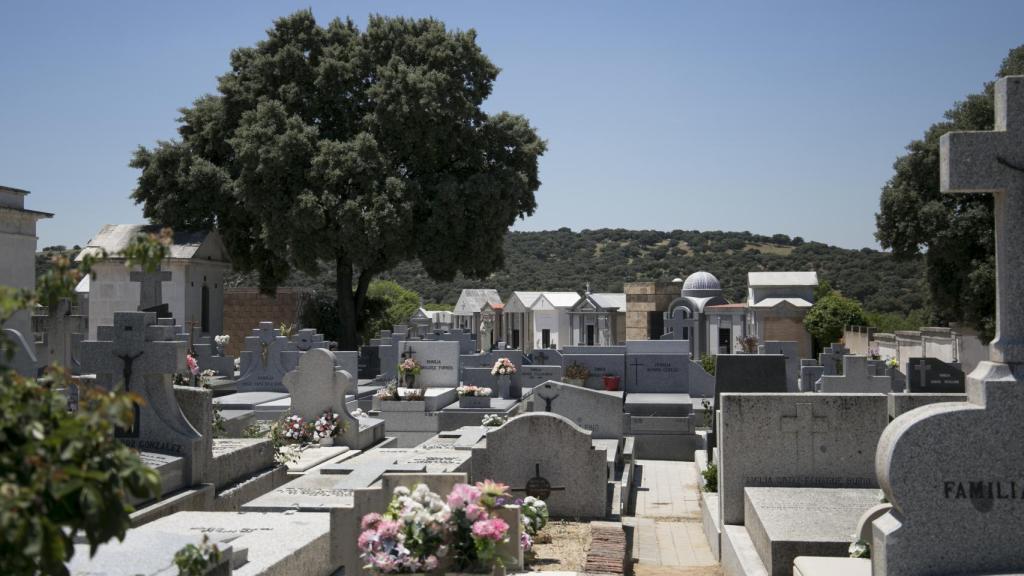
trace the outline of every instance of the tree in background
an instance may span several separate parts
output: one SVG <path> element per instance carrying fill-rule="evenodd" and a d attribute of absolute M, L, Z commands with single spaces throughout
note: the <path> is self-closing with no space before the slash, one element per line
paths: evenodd
<path fill-rule="evenodd" d="M 970 95 L 945 113 L 945 121 L 934 124 L 926 131 L 923 139 L 912 141 L 907 147 L 908 153 L 898 158 L 894 165 L 895 173 L 882 190 L 879 212 L 876 216 L 876 237 L 884 248 L 892 249 L 896 257 L 905 258 L 924 253 L 934 319 L 938 322 L 963 321 L 978 329 L 984 341 L 992 338 L 994 331 L 995 289 L 994 284 L 994 233 L 991 195 L 943 194 L 939 193 L 939 138 L 948 131 L 977 130 L 992 130 L 994 126 L 993 82 L 985 84 L 983 93 Z M 997 77 L 1024 73 L 1024 45 L 1011 50 L 998 70 Z"/>
<path fill-rule="evenodd" d="M 504 113 L 489 115 L 481 109 L 499 72 L 477 45 L 474 31 L 447 31 L 442 21 L 372 16 L 362 33 L 349 19 L 318 26 L 309 10 L 277 20 L 260 43 L 231 52 L 231 70 L 219 78 L 219 94 L 202 96 L 181 112 L 180 141 L 159 142 L 154 149 L 138 148 L 130 165 L 142 171 L 133 197 L 151 220 L 181 228 L 219 228 L 238 270 L 257 272 L 261 290 L 271 292 L 296 269 L 316 276 L 322 263 L 334 269 L 339 346 L 350 350 L 357 345 L 357 330 L 372 278 L 404 261 L 418 260 L 432 279 L 451 280 L 458 273 L 481 278 L 504 265 L 503 236 L 516 219 L 532 214 L 536 207 L 534 193 L 539 186 L 538 159 L 546 147 L 525 117 Z"/>
<path fill-rule="evenodd" d="M 863 325 L 867 322 L 865 314 L 859 302 L 853 299 L 845 297 L 837 291 L 831 290 L 821 296 L 816 296 L 816 301 L 804 319 L 804 326 L 814 339 L 817 344 L 814 349 L 839 341 L 843 337 L 845 326 L 850 325 Z M 821 286 L 828 287 L 827 282 L 822 282 Z"/>
<path fill-rule="evenodd" d="M 369 286 L 364 307 L 364 312 L 360 317 L 358 332 L 362 342 L 366 342 L 382 329 L 390 329 L 396 324 L 406 323 L 419 306 L 420 296 L 415 292 L 405 289 L 394 281 L 374 280 Z M 319 292 L 304 304 L 301 316 L 302 325 L 316 328 L 323 333 L 327 340 L 336 340 L 339 336 L 337 328 L 337 300 L 333 294 Z"/>

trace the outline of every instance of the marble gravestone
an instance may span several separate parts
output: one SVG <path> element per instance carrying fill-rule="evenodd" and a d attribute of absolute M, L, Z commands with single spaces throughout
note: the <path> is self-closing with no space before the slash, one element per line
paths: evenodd
<path fill-rule="evenodd" d="M 721 396 L 719 443 L 719 497 L 722 522 L 728 524 L 744 524 L 744 488 L 751 487 L 877 488 L 874 472 L 874 448 L 889 421 L 887 397 L 882 394 L 728 394 Z"/>
<path fill-rule="evenodd" d="M 490 479 L 510 485 L 513 495 L 526 496 L 537 490 L 545 493 L 547 497 L 538 496 L 547 502 L 552 517 L 569 518 L 603 518 L 608 508 L 606 449 L 594 449 L 590 432 L 579 427 L 566 418 L 555 414 L 532 412 L 518 416 L 488 432 L 485 442 L 472 448 L 470 479 L 475 482 Z"/>
<path fill-rule="evenodd" d="M 140 283 L 140 303 L 138 309 L 140 311 L 154 311 L 164 304 L 162 294 L 162 283 L 172 281 L 172 275 L 171 271 L 162 270 L 158 267 L 157 269 L 151 272 L 147 271 L 130 271 L 130 281 Z"/>
<path fill-rule="evenodd" d="M 238 392 L 260 391 L 285 392 L 286 390 L 282 382 L 283 377 L 291 369 L 283 358 L 283 353 L 293 350 L 293 344 L 270 322 L 260 322 L 259 328 L 253 330 L 251 335 L 245 338 L 245 350 L 240 353 L 241 374 L 235 386 Z"/>
<path fill-rule="evenodd" d="M 345 390 L 348 379 L 336 372 L 333 353 L 325 349 L 311 349 L 300 357 L 297 369 L 289 372 L 284 376 L 282 382 L 291 394 L 291 413 L 300 416 L 307 422 L 314 422 L 328 410 L 341 411 L 345 408 Z"/>
<path fill-rule="evenodd" d="M 944 362 L 935 358 L 909 358 L 907 368 L 907 380 L 909 391 L 913 393 L 965 393 L 965 376 L 959 365 Z"/>
<path fill-rule="evenodd" d="M 401 356 L 414 358 L 421 366 L 421 372 L 416 378 L 416 388 L 445 387 L 455 388 L 459 386 L 460 366 L 459 343 L 446 341 L 400 341 L 397 346 Z"/>
<path fill-rule="evenodd" d="M 533 411 L 557 414 L 570 420 L 580 427 L 590 431 L 593 439 L 621 439 L 624 432 L 623 393 L 593 390 L 553 381 L 549 381 L 534 388 Z"/>
<path fill-rule="evenodd" d="M 1024 75 L 1000 78 L 995 85 L 995 130 L 990 132 L 948 132 L 940 138 L 940 187 L 942 192 L 992 192 L 995 225 L 996 267 L 996 335 L 989 347 L 990 361 L 981 362 L 966 380 L 967 402 L 933 403 L 897 417 L 884 432 L 877 449 L 876 464 L 879 482 L 894 509 L 873 522 L 872 572 L 893 575 L 1016 573 L 1024 572 L 1024 549 L 1021 545 L 1021 529 L 1024 524 L 1024 456 L 1018 440 L 1024 436 L 1024 219 Z"/>
<path fill-rule="evenodd" d="M 819 354 L 819 364 L 824 370 L 823 375 L 834 375 L 838 374 L 842 366 L 842 358 L 850 353 L 850 350 L 840 343 L 833 343 Z"/>
<path fill-rule="evenodd" d="M 625 391 L 629 393 L 687 393 L 689 389 L 689 365 L 690 359 L 687 354 L 655 353 L 626 354 Z M 668 340 L 667 342 L 686 342 L 684 341 Z"/>
<path fill-rule="evenodd" d="M 574 363 L 582 366 L 589 371 L 589 376 L 583 383 L 584 387 L 598 390 L 603 389 L 603 376 L 619 376 L 623 383 L 627 379 L 623 377 L 626 371 L 625 354 L 595 354 L 585 353 L 577 354 L 565 353 L 563 357 L 563 368 L 566 369 Z"/>
<path fill-rule="evenodd" d="M 192 464 L 194 460 L 202 457 L 203 441 L 201 435 L 188 421 L 175 398 L 172 380 L 173 374 L 184 372 L 187 343 L 175 340 L 174 326 L 158 325 L 156 315 L 151 312 L 119 312 L 114 314 L 114 325 L 111 330 L 113 341 L 83 341 L 82 346 L 83 372 L 96 374 L 97 385 L 107 389 L 120 389 L 140 395 L 144 402 L 135 405 L 134 423 L 130 429 L 116 431 L 117 438 L 125 444 L 140 451 L 163 454 L 184 459 L 183 481 L 186 486 L 200 482 L 201 466 Z"/>

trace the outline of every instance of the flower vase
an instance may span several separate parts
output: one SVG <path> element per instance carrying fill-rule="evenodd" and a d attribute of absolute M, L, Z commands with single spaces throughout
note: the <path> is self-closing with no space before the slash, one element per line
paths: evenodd
<path fill-rule="evenodd" d="M 334 445 L 334 436 L 329 436 L 327 437 L 321 438 L 317 441 L 321 447 L 329 447 Z"/>
<path fill-rule="evenodd" d="M 405 388 L 415 388 L 416 375 L 411 373 L 405 373 L 404 376 Z"/>
<path fill-rule="evenodd" d="M 497 377 L 497 397 L 504 399 L 507 399 L 511 397 L 511 376 L 507 375 L 501 375 Z"/>

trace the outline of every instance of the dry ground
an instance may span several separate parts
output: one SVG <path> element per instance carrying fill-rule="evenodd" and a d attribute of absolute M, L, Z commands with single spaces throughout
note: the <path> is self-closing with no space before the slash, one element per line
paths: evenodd
<path fill-rule="evenodd" d="M 537 539 L 542 541 L 534 545 L 535 558 L 527 567 L 530 571 L 539 572 L 582 572 L 584 568 L 587 552 L 590 546 L 591 539 L 589 523 L 583 522 L 579 523 L 553 520 L 542 530 Z"/>

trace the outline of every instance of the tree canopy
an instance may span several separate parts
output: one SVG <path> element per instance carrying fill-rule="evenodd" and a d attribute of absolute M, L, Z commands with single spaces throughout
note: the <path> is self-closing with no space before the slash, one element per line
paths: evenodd
<path fill-rule="evenodd" d="M 818 344 L 816 349 L 838 341 L 843 337 L 845 325 L 863 325 L 868 322 L 860 303 L 835 291 L 831 291 L 817 300 L 804 318 L 804 326 Z"/>
<path fill-rule="evenodd" d="M 934 322 L 963 321 L 977 328 L 985 339 L 991 338 L 994 332 L 995 278 L 992 196 L 969 194 L 940 194 L 939 189 L 939 139 L 945 132 L 967 130 L 992 130 L 994 126 L 993 82 L 988 82 L 981 93 L 969 95 L 945 113 L 945 120 L 932 125 L 921 139 L 912 141 L 907 147 L 908 153 L 898 158 L 894 165 L 895 173 L 882 190 L 879 212 L 876 216 L 877 238 L 883 247 L 891 249 L 898 258 L 912 257 L 924 252 Z M 1012 49 L 995 76 L 1024 74 L 1024 46 Z"/>
<path fill-rule="evenodd" d="M 256 272 L 261 290 L 272 291 L 297 270 L 316 275 L 322 263 L 333 269 L 339 314 L 339 344 L 346 349 L 357 345 L 356 327 L 372 278 L 404 261 L 417 260 L 432 279 L 450 280 L 458 273 L 481 278 L 504 265 L 503 236 L 516 219 L 534 213 L 539 159 L 546 147 L 525 117 L 507 113 L 487 114 L 481 108 L 499 72 L 475 42 L 475 31 L 450 31 L 438 20 L 372 16 L 363 32 L 350 20 L 335 19 L 322 28 L 307 10 L 277 20 L 264 41 L 232 51 L 229 71 L 219 78 L 218 94 L 202 96 L 180 114 L 179 140 L 159 142 L 154 149 L 138 148 L 130 165 L 142 170 L 133 198 L 143 205 L 146 218 L 180 228 L 218 227 L 238 270 Z"/>

